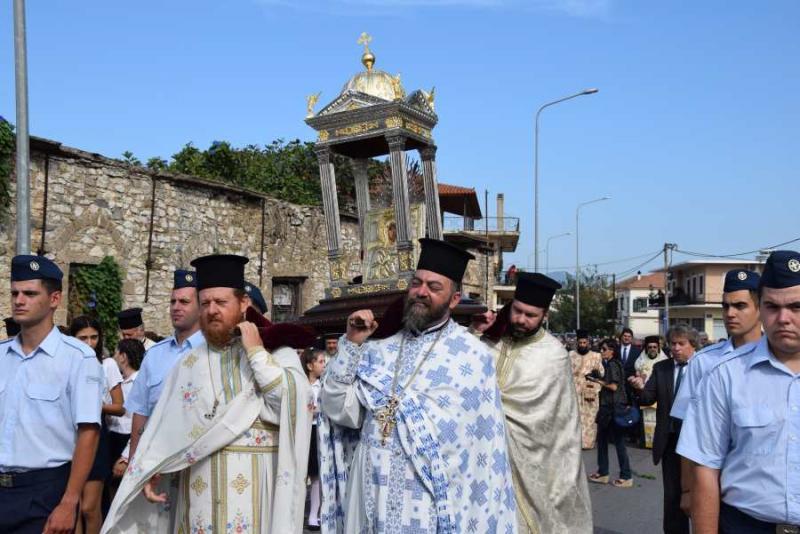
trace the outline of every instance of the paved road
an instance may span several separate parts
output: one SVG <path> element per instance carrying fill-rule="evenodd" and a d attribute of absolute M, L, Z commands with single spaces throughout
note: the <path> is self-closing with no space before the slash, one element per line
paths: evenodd
<path fill-rule="evenodd" d="M 651 451 L 637 448 L 627 448 L 634 477 L 634 487 L 625 489 L 604 485 L 590 483 L 589 488 L 592 501 L 595 534 L 630 534 L 657 533 L 661 531 L 662 511 L 662 502 L 661 467 L 653 465 Z M 583 456 L 587 474 L 596 471 L 596 450 L 584 451 Z M 619 475 L 615 449 L 611 446 L 609 452 L 612 477 Z"/>
<path fill-rule="evenodd" d="M 628 448 L 628 452 L 634 477 L 634 487 L 626 489 L 605 485 L 590 483 L 589 488 L 592 501 L 595 534 L 633 534 L 661 532 L 663 497 L 661 478 L 661 465 L 653 466 L 651 450 Z M 595 449 L 583 453 L 587 474 L 595 471 L 597 466 Z M 615 449 L 611 445 L 609 452 L 612 478 L 619 475 Z"/>

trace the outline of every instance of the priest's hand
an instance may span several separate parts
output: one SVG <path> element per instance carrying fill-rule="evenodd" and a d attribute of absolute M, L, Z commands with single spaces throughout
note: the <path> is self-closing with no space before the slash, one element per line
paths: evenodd
<path fill-rule="evenodd" d="M 378 327 L 378 323 L 375 319 L 371 310 L 365 309 L 354 312 L 348 317 L 347 324 L 347 329 L 346 336 L 347 340 L 355 344 L 360 345 L 372 335 Z"/>
<path fill-rule="evenodd" d="M 161 474 L 157 474 L 149 479 L 142 490 L 145 497 L 150 503 L 166 503 L 168 500 L 167 492 L 157 493 L 157 487 L 161 478 Z"/>
<path fill-rule="evenodd" d="M 242 344 L 249 354 L 251 350 L 263 348 L 263 343 L 259 333 L 258 329 L 254 323 L 247 321 L 245 321 L 238 324 L 237 326 L 240 332 Z"/>
<path fill-rule="evenodd" d="M 497 315 L 493 310 L 488 310 L 481 314 L 474 314 L 471 319 L 471 328 L 476 332 L 483 333 L 493 325 L 496 319 Z"/>

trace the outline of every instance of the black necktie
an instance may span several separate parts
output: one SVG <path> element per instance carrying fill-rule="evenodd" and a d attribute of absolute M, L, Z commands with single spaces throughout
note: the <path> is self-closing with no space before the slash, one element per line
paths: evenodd
<path fill-rule="evenodd" d="M 686 364 L 678 364 L 677 369 L 678 375 L 675 384 L 673 398 L 677 396 L 683 377 L 684 373 L 684 369 Z"/>

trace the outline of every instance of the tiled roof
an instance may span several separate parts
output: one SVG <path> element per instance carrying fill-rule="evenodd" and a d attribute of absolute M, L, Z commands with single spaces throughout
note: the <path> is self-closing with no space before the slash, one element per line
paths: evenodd
<path fill-rule="evenodd" d="M 651 286 L 655 289 L 664 289 L 664 275 L 661 273 L 648 273 L 650 274 L 645 274 L 628 278 L 621 281 L 616 284 L 616 289 L 649 289 Z"/>

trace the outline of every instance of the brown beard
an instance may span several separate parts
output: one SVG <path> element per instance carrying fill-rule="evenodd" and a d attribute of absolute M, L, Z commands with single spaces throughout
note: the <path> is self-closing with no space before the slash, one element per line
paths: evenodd
<path fill-rule="evenodd" d="M 225 323 L 222 319 L 210 322 L 204 315 L 201 315 L 200 322 L 201 330 L 208 344 L 215 347 L 222 348 L 229 344 L 233 338 L 233 331 L 237 323 L 229 325 Z"/>

